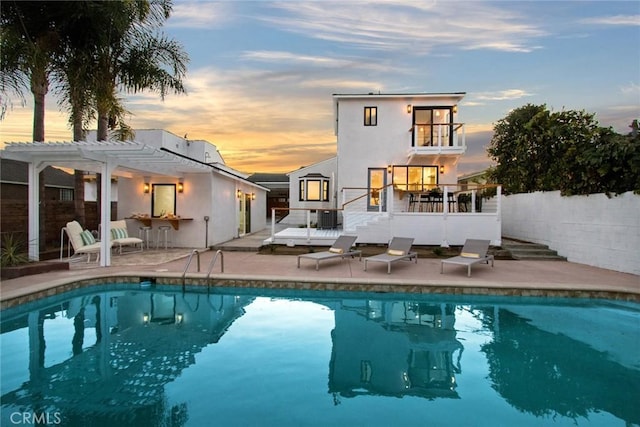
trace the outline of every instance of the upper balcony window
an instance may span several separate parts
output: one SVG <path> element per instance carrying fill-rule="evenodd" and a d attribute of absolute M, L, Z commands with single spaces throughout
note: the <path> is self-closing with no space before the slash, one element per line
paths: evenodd
<path fill-rule="evenodd" d="M 369 106 L 370 107 L 364 107 L 364 126 L 377 126 L 377 107 L 373 107 Z"/>
<path fill-rule="evenodd" d="M 452 135 L 453 117 L 453 107 L 414 107 L 413 126 L 414 135 L 413 136 L 413 146 L 448 146 L 453 145 Z"/>

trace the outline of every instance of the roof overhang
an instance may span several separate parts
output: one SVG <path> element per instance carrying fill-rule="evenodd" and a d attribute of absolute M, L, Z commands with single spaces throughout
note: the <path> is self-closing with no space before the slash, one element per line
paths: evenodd
<path fill-rule="evenodd" d="M 38 142 L 8 143 L 0 153 L 1 156 L 10 159 L 32 163 L 39 168 L 51 165 L 99 173 L 103 164 L 108 163 L 114 167 L 113 175 L 118 176 L 129 177 L 140 174 L 179 177 L 189 173 L 211 173 L 211 167 L 201 163 L 143 143 L 133 141 L 121 142 L 106 141 L 98 142 L 66 142 L 52 143 Z"/>

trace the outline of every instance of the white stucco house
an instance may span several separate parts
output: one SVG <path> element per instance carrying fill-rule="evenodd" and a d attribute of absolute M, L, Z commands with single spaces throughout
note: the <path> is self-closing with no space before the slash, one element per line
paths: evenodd
<path fill-rule="evenodd" d="M 463 188 L 457 184 L 457 164 L 466 151 L 465 126 L 461 119 L 460 104 L 466 93 L 451 93 L 367 94 L 334 94 L 333 99 L 337 153 L 335 157 L 290 173 L 291 207 L 289 224 L 302 223 L 305 215 L 309 224 L 316 220 L 322 224 L 320 216 L 330 209 L 334 209 L 338 225 L 333 233 L 309 228 L 305 233 L 291 228 L 278 233 L 272 232 L 271 243 L 304 244 L 330 244 L 339 233 L 358 235 L 357 243 L 387 243 L 392 236 L 414 237 L 416 245 L 462 245 L 467 238 L 489 239 L 495 245 L 501 245 L 500 201 L 501 186 L 468 185 Z"/>
<path fill-rule="evenodd" d="M 112 200 L 112 177 L 117 177 L 117 219 L 126 219 L 129 233 L 136 235 L 140 226 L 151 225 L 153 235 L 160 225 L 171 225 L 170 238 L 174 247 L 203 248 L 266 228 L 266 188 L 248 180 L 246 175 L 227 166 L 214 144 L 201 140 L 188 140 L 163 130 L 136 130 L 134 141 L 95 141 L 95 134 L 90 134 L 86 141 L 54 143 L 32 142 L 7 144 L 0 156 L 29 163 L 29 224 L 30 258 L 38 260 L 38 172 L 48 165 L 94 172 L 102 174 L 101 201 Z M 109 241 L 110 203 L 102 202 L 101 207 L 102 228 L 101 242 Z M 110 265 L 110 251 L 105 243 L 101 251 L 100 264 L 106 266 Z"/>

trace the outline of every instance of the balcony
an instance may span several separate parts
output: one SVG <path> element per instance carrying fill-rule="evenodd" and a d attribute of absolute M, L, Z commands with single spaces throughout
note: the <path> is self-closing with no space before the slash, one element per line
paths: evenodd
<path fill-rule="evenodd" d="M 416 124 L 409 130 L 412 134 L 411 141 L 412 145 L 408 152 L 409 161 L 418 156 L 448 155 L 457 156 L 464 154 L 466 150 L 466 141 L 464 123 L 447 123 L 445 124 L 434 124 L 426 125 Z"/>

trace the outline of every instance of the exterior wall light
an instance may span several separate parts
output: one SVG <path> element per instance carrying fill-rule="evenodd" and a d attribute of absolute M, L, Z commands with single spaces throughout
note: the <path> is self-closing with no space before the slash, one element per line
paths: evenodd
<path fill-rule="evenodd" d="M 177 187 L 178 194 L 179 193 L 183 193 L 184 191 L 184 184 L 183 180 L 179 180 Z"/>
<path fill-rule="evenodd" d="M 150 192 L 150 182 L 149 184 L 150 178 L 148 177 L 144 177 L 144 182 L 143 191 L 146 195 L 147 194 Z"/>
<path fill-rule="evenodd" d="M 391 164 L 390 163 L 387 167 L 387 173 L 391 174 L 392 172 L 392 168 L 393 168 Z"/>
<path fill-rule="evenodd" d="M 177 313 L 175 316 L 175 323 L 178 324 L 182 324 L 184 319 L 184 317 L 182 313 Z"/>
<path fill-rule="evenodd" d="M 255 200 L 256 198 L 256 194 L 257 193 L 253 192 L 251 194 L 251 200 Z"/>
<path fill-rule="evenodd" d="M 238 199 L 242 198 L 242 195 L 243 193 L 241 189 L 238 189 L 236 194 Z"/>
<path fill-rule="evenodd" d="M 410 114 L 412 111 L 412 105 L 410 104 L 408 104 L 406 108 L 407 109 L 407 113 Z"/>
<path fill-rule="evenodd" d="M 454 105 L 452 110 L 455 115 L 458 111 L 458 106 L 456 105 Z"/>
<path fill-rule="evenodd" d="M 441 165 L 439 170 L 440 172 L 440 174 L 444 174 L 445 172 L 445 166 L 443 165 Z"/>
<path fill-rule="evenodd" d="M 143 313 L 142 320 L 144 325 L 147 325 L 149 322 L 150 318 L 148 313 Z"/>

